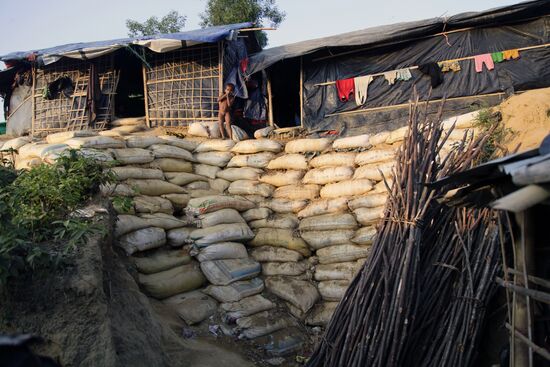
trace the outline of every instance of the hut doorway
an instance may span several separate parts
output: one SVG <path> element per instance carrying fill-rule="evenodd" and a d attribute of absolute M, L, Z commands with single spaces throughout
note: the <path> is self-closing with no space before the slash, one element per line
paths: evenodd
<path fill-rule="evenodd" d="M 120 71 L 120 76 L 117 91 L 115 98 L 115 115 L 118 117 L 138 117 L 145 116 L 145 107 L 144 88 L 142 62 L 128 50 L 125 49 L 115 54 L 115 69 Z"/>
<path fill-rule="evenodd" d="M 273 121 L 279 128 L 301 126 L 300 107 L 300 58 L 296 58 L 291 60 L 285 60 L 274 65 L 269 72 L 271 87 L 271 94 L 273 114 Z"/>

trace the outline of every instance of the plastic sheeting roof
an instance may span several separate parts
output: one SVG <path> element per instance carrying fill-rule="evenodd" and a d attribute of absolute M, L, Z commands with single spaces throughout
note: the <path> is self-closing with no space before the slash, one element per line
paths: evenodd
<path fill-rule="evenodd" d="M 251 56 L 249 60 L 248 75 L 263 70 L 277 62 L 282 60 L 306 55 L 324 49 L 359 46 L 372 47 L 405 42 L 447 31 L 471 27 L 497 25 L 522 21 L 527 19 L 540 17 L 550 14 L 550 0 L 535 0 L 504 7 L 497 8 L 481 12 L 468 12 L 444 18 L 440 17 L 418 21 L 406 22 L 389 25 L 384 25 L 322 38 L 289 44 L 264 50 Z"/>
<path fill-rule="evenodd" d="M 129 45 L 137 45 L 146 47 L 156 52 L 166 52 L 186 46 L 202 43 L 213 43 L 227 38 L 231 38 L 235 31 L 240 29 L 252 27 L 253 23 L 248 22 L 242 23 L 218 26 L 182 32 L 130 38 L 125 38 L 103 41 L 88 42 L 67 44 L 43 49 L 13 52 L 6 55 L 0 56 L 0 61 L 17 60 L 25 60 L 29 56 L 34 54 L 45 64 L 50 64 L 57 61 L 62 57 L 82 59 L 88 59 L 98 57 L 116 51 L 116 50 Z"/>

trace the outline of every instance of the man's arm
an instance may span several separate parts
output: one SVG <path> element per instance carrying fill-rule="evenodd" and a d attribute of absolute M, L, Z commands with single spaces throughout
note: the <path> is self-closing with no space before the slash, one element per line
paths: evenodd
<path fill-rule="evenodd" d="M 222 95 L 218 98 L 218 100 L 216 101 L 221 102 L 225 99 L 227 98 L 227 93 Z"/>

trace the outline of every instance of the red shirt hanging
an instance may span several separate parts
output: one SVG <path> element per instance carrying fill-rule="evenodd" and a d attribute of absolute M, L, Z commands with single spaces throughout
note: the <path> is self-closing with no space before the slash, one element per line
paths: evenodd
<path fill-rule="evenodd" d="M 344 102 L 348 101 L 349 98 L 354 95 L 355 91 L 354 79 L 352 78 L 348 78 L 350 79 L 338 80 L 336 82 L 336 86 L 338 94 L 338 97 L 340 101 Z"/>

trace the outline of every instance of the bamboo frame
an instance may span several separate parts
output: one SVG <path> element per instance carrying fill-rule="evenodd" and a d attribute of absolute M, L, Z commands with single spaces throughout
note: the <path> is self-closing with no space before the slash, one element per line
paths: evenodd
<path fill-rule="evenodd" d="M 299 93 L 300 101 L 300 127 L 304 127 L 304 119 L 303 90 L 304 89 L 303 82 L 304 78 L 303 77 L 303 58 L 301 55 L 300 60 L 300 89 Z"/>
<path fill-rule="evenodd" d="M 269 74 L 268 73 L 267 82 L 268 103 L 268 122 L 270 126 L 274 126 L 273 102 L 272 99 L 272 93 L 271 78 Z"/>
<path fill-rule="evenodd" d="M 142 64 L 142 74 L 143 82 L 144 94 L 145 114 L 146 124 L 150 129 L 151 125 L 149 117 L 149 104 L 148 89 L 146 81 L 147 80 L 146 73 L 146 68 L 145 64 Z"/>

